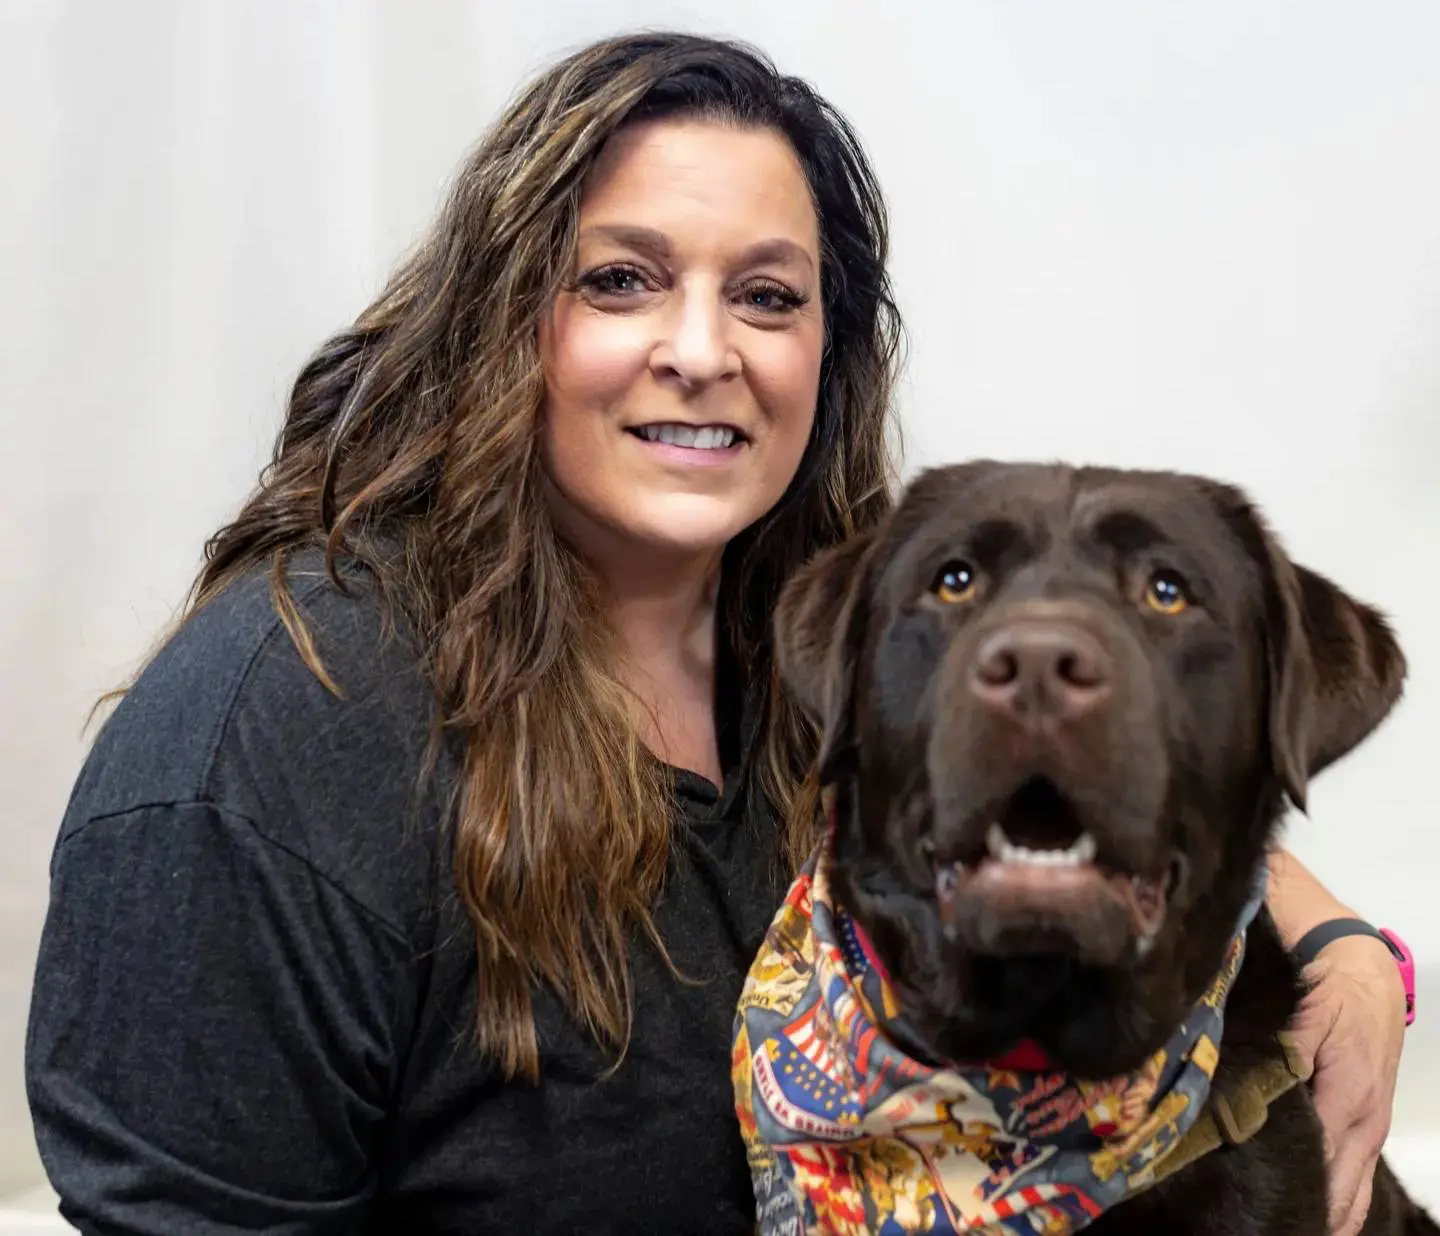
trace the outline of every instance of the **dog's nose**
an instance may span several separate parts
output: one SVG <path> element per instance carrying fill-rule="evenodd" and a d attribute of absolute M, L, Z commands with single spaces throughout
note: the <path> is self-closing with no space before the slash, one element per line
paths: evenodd
<path fill-rule="evenodd" d="M 1015 714 L 1037 712 L 1077 719 L 1097 705 L 1108 693 L 1111 664 L 1104 648 L 1099 640 L 1074 623 L 1033 621 L 1012 624 L 986 637 L 979 646 L 970 679 L 970 690 L 987 706 Z"/>

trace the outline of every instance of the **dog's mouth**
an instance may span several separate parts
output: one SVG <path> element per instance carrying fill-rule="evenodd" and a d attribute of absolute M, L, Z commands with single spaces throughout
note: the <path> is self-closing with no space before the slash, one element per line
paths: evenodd
<path fill-rule="evenodd" d="M 936 855 L 935 890 L 941 918 L 949 934 L 963 936 L 971 947 L 994 953 L 1067 953 L 1098 961 L 1117 961 L 1127 945 L 1143 957 L 1164 925 L 1176 872 L 1173 863 L 1157 874 L 1136 870 L 1119 855 L 1102 849 L 1076 806 L 1050 780 L 1031 778 L 987 813 L 981 848 L 978 820 L 969 853 L 958 859 Z"/>

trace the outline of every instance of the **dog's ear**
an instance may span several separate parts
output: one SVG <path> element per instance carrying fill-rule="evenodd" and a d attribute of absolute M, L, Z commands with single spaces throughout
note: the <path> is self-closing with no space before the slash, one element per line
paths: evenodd
<path fill-rule="evenodd" d="M 1269 684 L 1269 738 L 1275 771 L 1293 803 L 1304 812 L 1309 780 L 1357 746 L 1385 719 L 1401 696 L 1407 668 L 1405 656 L 1386 618 L 1374 608 L 1353 598 L 1323 575 L 1292 562 L 1253 504 L 1237 490 L 1217 485 L 1213 496 L 1260 571 L 1264 595 L 1264 624 Z"/>
<path fill-rule="evenodd" d="M 864 637 L 866 610 L 863 600 L 874 533 L 864 533 L 822 551 L 797 570 L 780 592 L 774 621 L 777 667 L 785 684 L 800 706 L 822 730 L 818 761 L 821 784 L 831 781 L 837 764 L 853 746 L 853 700 L 856 665 Z"/>

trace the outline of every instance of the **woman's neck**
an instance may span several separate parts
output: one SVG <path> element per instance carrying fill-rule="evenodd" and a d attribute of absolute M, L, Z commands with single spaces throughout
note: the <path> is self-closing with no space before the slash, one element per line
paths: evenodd
<path fill-rule="evenodd" d="M 722 779 L 715 712 L 715 602 L 718 565 L 708 571 L 674 577 L 663 586 L 656 578 L 640 581 L 628 574 L 616 583 L 605 577 L 611 600 L 608 619 L 621 642 L 624 660 L 618 668 L 621 680 L 630 689 L 636 704 L 634 716 L 642 743 L 664 762 L 694 771 L 718 785 Z"/>
<path fill-rule="evenodd" d="M 608 624 L 619 641 L 621 660 L 615 671 L 635 700 L 634 719 L 642 742 L 661 760 L 697 772 L 718 784 L 721 777 L 714 707 L 716 611 L 722 549 L 700 554 L 667 553 L 658 548 L 642 547 L 593 525 L 571 527 L 562 514 L 556 529 L 595 573 L 601 585 Z"/>
<path fill-rule="evenodd" d="M 649 578 L 637 578 L 633 571 L 604 573 L 602 579 L 608 601 L 607 610 L 610 623 L 625 650 L 626 658 L 638 667 L 655 667 L 703 664 L 713 670 L 714 639 L 718 562 L 713 565 L 699 563 L 692 571 L 662 577 L 648 573 Z"/>

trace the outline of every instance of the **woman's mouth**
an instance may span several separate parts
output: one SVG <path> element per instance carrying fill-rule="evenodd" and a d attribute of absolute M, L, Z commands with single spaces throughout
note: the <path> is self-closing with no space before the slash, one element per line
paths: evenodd
<path fill-rule="evenodd" d="M 674 462 L 690 465 L 709 466 L 724 464 L 737 457 L 749 441 L 735 426 L 718 423 L 701 425 L 673 422 L 657 422 L 628 428 L 627 432 L 640 441 L 648 451 Z"/>
<path fill-rule="evenodd" d="M 647 442 L 666 445 L 672 445 L 694 450 L 724 450 L 744 441 L 743 435 L 732 426 L 723 424 L 699 425 L 661 422 L 633 427 L 630 432 Z"/>

